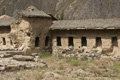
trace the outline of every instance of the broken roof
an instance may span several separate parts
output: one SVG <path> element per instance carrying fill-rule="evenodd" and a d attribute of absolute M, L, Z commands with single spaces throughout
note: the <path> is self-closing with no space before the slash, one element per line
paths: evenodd
<path fill-rule="evenodd" d="M 0 26 L 9 26 L 13 23 L 15 19 L 11 17 L 6 15 L 2 15 L 1 17 L 0 15 Z"/>
<path fill-rule="evenodd" d="M 50 18 L 50 16 L 43 11 L 42 10 L 38 10 L 36 7 L 32 6 L 29 7 L 25 10 L 27 11 L 22 11 L 18 12 L 23 16 L 28 17 L 45 17 Z"/>
<path fill-rule="evenodd" d="M 120 18 L 116 19 L 93 19 L 79 20 L 68 20 L 54 21 L 52 26 L 49 28 L 53 30 L 56 29 L 120 29 Z"/>

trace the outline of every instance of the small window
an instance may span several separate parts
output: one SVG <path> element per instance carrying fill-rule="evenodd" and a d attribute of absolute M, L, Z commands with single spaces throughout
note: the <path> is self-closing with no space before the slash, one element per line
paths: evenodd
<path fill-rule="evenodd" d="M 112 46 L 118 46 L 118 41 L 117 37 L 112 37 Z"/>
<path fill-rule="evenodd" d="M 45 46 L 48 46 L 49 40 L 49 36 L 47 36 L 45 40 Z"/>
<path fill-rule="evenodd" d="M 81 40 L 82 46 L 87 46 L 87 42 L 86 37 L 82 37 Z"/>
<path fill-rule="evenodd" d="M 62 46 L 61 43 L 61 37 L 57 37 L 57 46 Z"/>
<path fill-rule="evenodd" d="M 73 39 L 73 37 L 69 37 L 68 39 L 70 40 L 68 41 L 69 43 L 68 42 L 69 46 L 74 46 Z"/>
<path fill-rule="evenodd" d="M 96 47 L 102 46 L 102 42 L 101 37 L 96 37 Z"/>
<path fill-rule="evenodd" d="M 27 37 L 28 35 L 30 38 L 31 34 L 32 33 L 27 33 Z"/>
<path fill-rule="evenodd" d="M 35 42 L 35 47 L 39 47 L 39 37 L 36 37 Z"/>
<path fill-rule="evenodd" d="M 6 41 L 4 37 L 3 40 L 3 45 L 6 45 Z"/>

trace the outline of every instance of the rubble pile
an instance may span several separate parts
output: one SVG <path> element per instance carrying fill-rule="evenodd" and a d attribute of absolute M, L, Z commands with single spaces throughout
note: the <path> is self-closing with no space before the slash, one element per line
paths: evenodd
<path fill-rule="evenodd" d="M 35 68 L 40 67 L 47 67 L 47 66 L 46 62 L 43 61 L 39 61 L 38 58 L 40 57 L 36 56 L 33 56 L 35 57 L 31 56 L 18 55 L 4 54 L 0 54 L 0 72 L 3 71 L 13 71 L 27 69 Z"/>
<path fill-rule="evenodd" d="M 110 56 L 112 55 L 105 54 L 102 52 L 103 50 L 99 48 L 95 49 L 92 50 L 88 52 L 86 49 L 87 48 L 82 48 L 84 49 L 78 50 L 71 49 L 65 50 L 62 51 L 62 56 L 67 57 L 75 57 L 79 59 L 82 57 L 87 60 L 93 59 L 94 60 L 99 59 L 103 57 L 113 58 L 114 59 L 120 61 L 120 57 Z"/>

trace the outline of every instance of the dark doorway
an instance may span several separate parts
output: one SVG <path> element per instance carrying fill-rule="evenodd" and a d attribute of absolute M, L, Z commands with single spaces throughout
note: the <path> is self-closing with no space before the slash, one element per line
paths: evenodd
<path fill-rule="evenodd" d="M 112 46 L 118 46 L 118 41 L 117 37 L 112 37 Z"/>
<path fill-rule="evenodd" d="M 4 37 L 3 40 L 3 45 L 6 45 L 6 41 Z"/>
<path fill-rule="evenodd" d="M 61 37 L 57 37 L 57 46 L 62 46 L 61 43 Z"/>
<path fill-rule="evenodd" d="M 1 26 L 0 28 L 0 32 L 3 33 L 9 33 L 11 31 L 11 27 L 9 26 Z"/>
<path fill-rule="evenodd" d="M 96 47 L 102 46 L 102 42 L 101 37 L 96 37 Z"/>
<path fill-rule="evenodd" d="M 82 37 L 81 40 L 82 46 L 87 46 L 87 42 L 86 37 Z"/>
<path fill-rule="evenodd" d="M 35 47 L 39 47 L 39 37 L 36 37 L 35 42 Z"/>
<path fill-rule="evenodd" d="M 69 47 L 70 46 L 74 46 L 73 39 L 73 37 L 69 37 L 68 40 Z"/>
<path fill-rule="evenodd" d="M 49 40 L 49 36 L 46 36 L 45 42 L 45 46 L 48 46 Z"/>

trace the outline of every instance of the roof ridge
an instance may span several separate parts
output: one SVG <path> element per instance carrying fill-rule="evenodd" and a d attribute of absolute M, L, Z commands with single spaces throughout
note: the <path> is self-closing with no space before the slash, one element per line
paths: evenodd
<path fill-rule="evenodd" d="M 120 29 L 120 18 L 113 18 L 109 19 L 93 19 L 79 20 L 75 21 L 77 20 L 68 20 L 54 21 L 52 26 L 49 28 L 54 29 Z"/>
<path fill-rule="evenodd" d="M 100 20 L 120 20 L 120 18 L 112 18 L 108 19 L 87 19 L 75 20 L 58 20 L 53 22 L 57 22 L 60 21 L 58 22 L 66 21 L 64 22 L 69 21 L 74 21 L 72 22 L 77 21 L 82 21 L 93 20 L 93 21 Z"/>
<path fill-rule="evenodd" d="M 0 15 L 0 20 L 3 19 L 8 19 L 13 18 L 13 17 L 6 15 L 2 15 L 1 17 Z"/>

